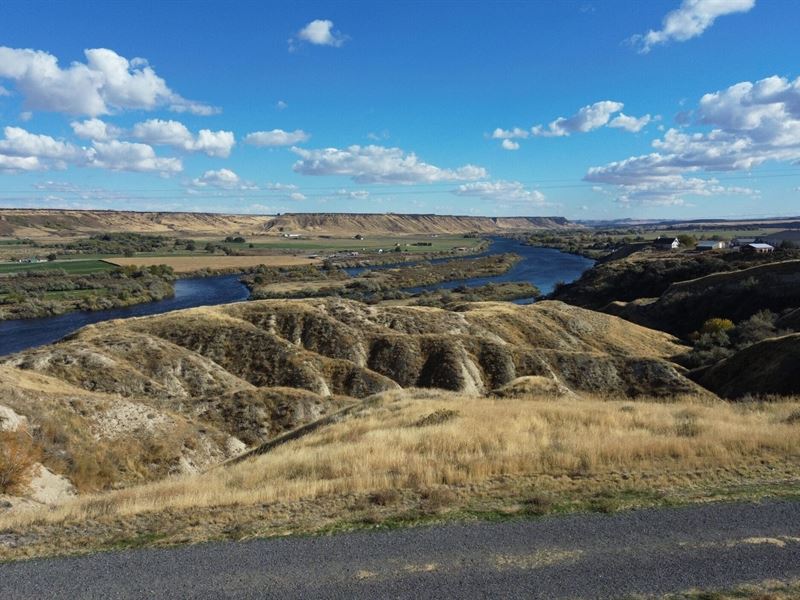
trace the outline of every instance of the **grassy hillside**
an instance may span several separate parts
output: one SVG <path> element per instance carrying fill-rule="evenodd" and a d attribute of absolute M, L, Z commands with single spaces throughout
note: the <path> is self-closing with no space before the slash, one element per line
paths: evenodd
<path fill-rule="evenodd" d="M 708 318 L 723 318 L 738 322 L 766 309 L 776 312 L 800 307 L 800 260 L 790 260 L 760 265 L 736 271 L 717 273 L 673 284 L 653 302 L 627 304 L 608 307 L 608 311 L 630 319 L 636 322 L 680 335 L 685 335 L 699 329 Z"/>
<path fill-rule="evenodd" d="M 624 397 L 705 393 L 667 359 L 682 350 L 670 337 L 612 317 L 553 302 L 525 306 L 497 303 L 467 303 L 454 312 L 428 307 L 372 307 L 353 301 L 329 299 L 314 301 L 264 301 L 179 311 L 164 315 L 107 322 L 86 327 L 61 342 L 6 357 L 0 361 L 0 404 L 30 422 L 29 437 L 49 470 L 69 478 L 81 491 L 121 486 L 212 463 L 237 448 L 256 447 L 288 431 L 331 414 L 373 394 L 417 387 L 449 390 L 471 395 L 537 393 L 565 398 L 584 391 Z"/>
<path fill-rule="evenodd" d="M 792 334 L 762 341 L 746 348 L 721 361 L 704 372 L 699 380 L 703 385 L 723 397 L 735 399 L 745 395 L 783 395 L 800 394 L 800 334 Z"/>
<path fill-rule="evenodd" d="M 669 358 L 686 350 L 670 336 L 608 315 L 549 301 L 526 306 L 489 302 L 451 305 L 453 310 L 414 306 L 374 306 L 331 298 L 318 300 L 262 301 L 188 310 L 89 326 L 59 343 L 4 358 L 0 370 L 0 494 L 0 524 L 0 558 L 131 546 L 483 516 L 492 518 L 589 509 L 605 511 L 625 507 L 790 494 L 800 480 L 796 399 L 727 404 L 694 383 Z M 39 464 L 77 490 L 79 496 L 38 499 L 25 491 Z"/>
<path fill-rule="evenodd" d="M 656 298 L 662 295 L 671 285 L 718 273 L 732 272 L 760 265 L 800 258 L 800 254 L 793 250 L 784 250 L 767 255 L 751 255 L 736 253 L 655 252 L 648 248 L 640 249 L 635 253 L 600 262 L 584 273 L 577 281 L 561 286 L 552 294 L 552 298 L 580 306 L 600 310 L 612 301 L 627 302 L 643 298 Z"/>
<path fill-rule="evenodd" d="M 17 546 L 0 546 L 0 557 L 16 557 L 120 547 L 335 530 L 459 518 L 527 516 L 574 510 L 612 511 L 623 507 L 671 504 L 725 498 L 754 498 L 788 491 L 798 482 L 800 431 L 792 421 L 800 405 L 794 402 L 739 406 L 682 397 L 666 403 L 643 400 L 633 402 L 585 397 L 555 401 L 550 397 L 525 395 L 512 399 L 492 399 L 428 390 L 389 391 L 370 398 L 346 419 L 324 426 L 263 454 L 203 473 L 72 500 L 46 511 L 21 512 L 0 516 L 0 532 Z"/>

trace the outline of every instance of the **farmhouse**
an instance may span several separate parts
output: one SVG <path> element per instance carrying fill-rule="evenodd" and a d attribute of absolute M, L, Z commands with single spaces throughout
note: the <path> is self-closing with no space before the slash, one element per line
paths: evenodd
<path fill-rule="evenodd" d="M 727 248 L 727 243 L 723 241 L 715 240 L 702 240 L 696 244 L 696 250 L 702 251 L 717 250 L 723 249 Z"/>
<path fill-rule="evenodd" d="M 741 251 L 751 253 L 769 253 L 773 252 L 775 248 L 772 245 L 764 243 L 753 243 L 742 246 Z"/>
<path fill-rule="evenodd" d="M 680 248 L 680 243 L 678 239 L 674 237 L 667 237 L 661 236 L 652 241 L 652 246 L 655 248 L 661 250 L 674 250 Z"/>

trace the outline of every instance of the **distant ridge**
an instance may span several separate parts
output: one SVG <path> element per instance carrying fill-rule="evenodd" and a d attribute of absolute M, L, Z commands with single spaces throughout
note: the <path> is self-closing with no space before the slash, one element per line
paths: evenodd
<path fill-rule="evenodd" d="M 367 213 L 284 213 L 273 218 L 267 226 L 267 230 L 302 231 L 317 233 L 346 234 L 387 232 L 401 234 L 465 233 L 470 232 L 488 233 L 512 231 L 528 231 L 534 229 L 560 229 L 576 226 L 563 217 L 495 217 L 425 214 Z"/>
<path fill-rule="evenodd" d="M 160 234 L 226 234 L 237 233 L 253 235 L 269 233 L 277 234 L 286 231 L 333 235 L 376 234 L 384 233 L 401 234 L 445 234 L 518 232 L 536 229 L 560 229 L 579 226 L 562 217 L 493 217 L 382 213 L 367 214 L 355 213 L 288 213 L 277 215 L 257 215 L 187 212 L 153 212 L 93 210 L 16 209 L 2 208 L 0 212 L 0 237 L 21 237 L 68 236 L 120 231 Z"/>

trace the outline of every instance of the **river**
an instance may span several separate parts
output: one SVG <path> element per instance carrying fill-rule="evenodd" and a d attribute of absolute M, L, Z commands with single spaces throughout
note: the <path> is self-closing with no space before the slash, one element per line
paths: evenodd
<path fill-rule="evenodd" d="M 250 290 L 239 281 L 240 275 L 225 275 L 213 277 L 184 279 L 175 281 L 175 293 L 173 297 L 157 301 L 139 304 L 127 307 L 104 310 L 72 312 L 50 317 L 0 321 L 0 356 L 54 342 L 86 325 L 107 320 L 150 315 L 199 306 L 221 304 L 240 301 L 248 298 Z"/>
<path fill-rule="evenodd" d="M 177 280 L 175 284 L 175 295 L 168 299 L 121 308 L 88 312 L 74 312 L 44 318 L 0 321 L 0 356 L 54 342 L 87 325 L 107 320 L 157 314 L 192 307 L 222 304 L 247 300 L 250 291 L 239 280 L 239 275 L 224 275 L 220 276 Z M 534 284 L 545 294 L 551 292 L 558 281 L 570 282 L 578 278 L 582 273 L 593 265 L 594 261 L 577 255 L 564 253 L 554 249 L 526 246 L 516 240 L 504 238 L 493 238 L 490 248 L 477 256 L 514 252 L 523 258 L 509 270 L 501 275 L 448 282 L 406 290 L 413 293 L 436 289 L 452 289 L 460 286 L 475 287 L 491 283 L 516 282 L 526 282 Z M 365 270 L 361 268 L 346 270 L 352 277 Z M 450 257 L 431 261 L 435 263 L 452 259 Z M 388 268 L 399 265 L 383 265 L 375 269 Z M 524 299 L 516 302 L 525 304 L 533 299 Z M 398 266 L 408 266 L 415 263 L 404 263 Z"/>

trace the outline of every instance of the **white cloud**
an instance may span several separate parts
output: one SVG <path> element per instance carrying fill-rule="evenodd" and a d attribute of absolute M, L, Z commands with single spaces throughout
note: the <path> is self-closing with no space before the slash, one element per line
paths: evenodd
<path fill-rule="evenodd" d="M 518 127 L 514 127 L 513 129 L 507 130 L 500 128 L 496 128 L 493 132 L 491 136 L 494 139 L 524 139 L 528 138 L 530 134 L 529 131 Z"/>
<path fill-rule="evenodd" d="M 305 195 L 299 192 L 293 192 L 288 195 L 290 200 L 297 201 L 303 201 L 307 199 Z"/>
<path fill-rule="evenodd" d="M 660 30 L 650 30 L 646 34 L 633 36 L 630 40 L 638 49 L 639 53 L 648 53 L 653 46 L 673 41 L 682 42 L 701 35 L 707 29 L 712 26 L 718 17 L 730 14 L 747 12 L 753 8 L 756 0 L 684 0 L 679 8 L 668 13 L 664 18 Z"/>
<path fill-rule="evenodd" d="M 67 163 L 80 162 L 84 155 L 83 150 L 67 142 L 57 140 L 50 136 L 31 133 L 21 128 L 8 126 L 4 128 L 5 139 L 0 140 L 0 155 L 16 157 L 28 157 L 53 161 L 54 166 L 64 169 Z"/>
<path fill-rule="evenodd" d="M 172 91 L 167 85 L 143 59 L 127 59 L 108 49 L 101 48 L 84 50 L 86 63 L 74 62 L 65 69 L 60 68 L 56 57 L 44 51 L 0 47 L 0 78 L 13 81 L 17 90 L 23 95 L 27 109 L 57 112 L 94 117 L 126 109 L 152 110 L 161 107 L 198 114 L 208 114 L 217 110 L 204 104 L 189 101 Z"/>
<path fill-rule="evenodd" d="M 0 97 L 6 97 L 11 95 L 11 92 L 3 86 L 0 86 Z"/>
<path fill-rule="evenodd" d="M 339 189 L 336 193 L 337 196 L 344 197 L 355 200 L 366 200 L 370 195 L 367 190 L 355 190 Z"/>
<path fill-rule="evenodd" d="M 647 114 L 638 118 L 626 115 L 620 112 L 617 116 L 608 123 L 608 126 L 614 128 L 620 128 L 633 133 L 641 131 L 652 119 L 651 115 Z"/>
<path fill-rule="evenodd" d="M 181 122 L 170 120 L 151 119 L 134 125 L 132 132 L 133 137 L 152 145 L 169 145 L 190 152 L 202 152 L 211 157 L 227 158 L 235 144 L 235 138 L 233 133 L 229 131 L 214 131 L 203 129 L 195 137 Z"/>
<path fill-rule="evenodd" d="M 86 139 L 101 141 L 107 141 L 115 139 L 121 135 L 122 130 L 113 125 L 96 118 L 80 121 L 73 121 L 70 124 L 76 136 Z"/>
<path fill-rule="evenodd" d="M 289 146 L 308 141 L 311 135 L 300 129 L 290 132 L 279 129 L 274 129 L 270 131 L 259 131 L 250 133 L 245 136 L 244 141 L 249 144 L 260 147 L 266 147 Z"/>
<path fill-rule="evenodd" d="M 560 117 L 550 123 L 545 127 L 539 124 L 531 129 L 534 136 L 551 137 L 559 137 L 568 136 L 573 133 L 582 132 L 588 132 L 604 126 L 608 123 L 612 115 L 622 110 L 624 105 L 620 102 L 606 100 L 582 107 L 576 114 L 569 117 Z"/>
<path fill-rule="evenodd" d="M 87 151 L 88 165 L 94 167 L 117 171 L 154 172 L 166 175 L 182 172 L 182 164 L 180 159 L 171 157 L 158 157 L 152 147 L 146 144 L 126 142 L 112 140 L 108 142 L 93 142 L 93 147 Z"/>
<path fill-rule="evenodd" d="M 157 157 L 152 147 L 144 144 L 136 144 L 114 140 L 107 142 L 93 141 L 91 148 L 82 148 L 46 135 L 31 133 L 19 127 L 4 127 L 5 139 L 0 141 L 0 169 L 7 171 L 63 169 L 69 165 L 142 172 L 156 172 L 167 175 L 182 170 L 182 165 L 179 159 Z"/>
<path fill-rule="evenodd" d="M 291 191 L 299 189 L 297 185 L 291 184 L 285 184 L 277 182 L 271 182 L 266 185 L 267 190 L 282 191 L 287 191 L 287 190 Z"/>
<path fill-rule="evenodd" d="M 353 145 L 343 149 L 331 148 L 309 150 L 296 147 L 291 148 L 300 158 L 293 166 L 293 170 L 304 175 L 340 175 L 349 176 L 358 183 L 394 183 L 398 184 L 429 183 L 444 181 L 472 180 L 484 178 L 488 175 L 484 168 L 471 165 L 466 165 L 453 170 L 445 169 L 420 161 L 414 153 L 405 154 L 400 148 L 390 148 L 373 145 L 365 146 Z"/>
<path fill-rule="evenodd" d="M 259 189 L 254 184 L 244 181 L 233 171 L 228 169 L 223 168 L 218 170 L 209 170 L 204 172 L 200 177 L 193 179 L 190 183 L 191 187 L 200 188 L 211 187 L 220 189 L 231 190 L 254 190 Z"/>
<path fill-rule="evenodd" d="M 755 193 L 747 188 L 733 188 L 721 186 L 714 180 L 691 181 L 684 177 L 688 173 L 750 170 L 768 161 L 796 163 L 800 160 L 800 77 L 792 81 L 782 77 L 774 76 L 754 82 L 741 82 L 723 90 L 703 95 L 694 113 L 695 125 L 710 127 L 709 131 L 689 132 L 684 129 L 670 129 L 652 143 L 654 152 L 590 169 L 585 180 L 618 186 L 621 195 L 634 198 L 653 194 L 659 182 L 670 198 L 686 194 L 702 195 L 736 193 Z"/>
<path fill-rule="evenodd" d="M 507 181 L 499 180 L 494 181 L 477 182 L 462 184 L 452 192 L 460 196 L 469 196 L 500 203 L 543 205 L 546 201 L 543 193 L 537 190 L 526 189 L 523 184 L 517 181 Z"/>
<path fill-rule="evenodd" d="M 501 143 L 502 148 L 508 150 L 517 150 L 520 148 L 520 144 L 510 139 L 503 139 Z"/>
<path fill-rule="evenodd" d="M 276 108 L 279 110 L 284 110 L 288 107 L 288 103 L 283 100 L 279 100 L 276 104 Z"/>
<path fill-rule="evenodd" d="M 333 30 L 334 23 L 329 20 L 321 20 L 317 19 L 310 22 L 297 33 L 296 38 L 289 38 L 289 48 L 291 52 L 296 49 L 298 43 L 306 42 L 315 45 L 319 45 L 336 47 L 340 47 L 347 41 L 348 37 L 340 32 Z"/>
<path fill-rule="evenodd" d="M 0 173 L 15 173 L 23 171 L 33 171 L 42 170 L 46 168 L 36 157 L 30 156 L 21 157 L 17 156 L 9 156 L 0 154 Z"/>

